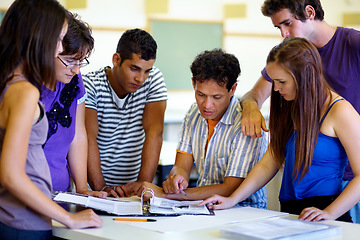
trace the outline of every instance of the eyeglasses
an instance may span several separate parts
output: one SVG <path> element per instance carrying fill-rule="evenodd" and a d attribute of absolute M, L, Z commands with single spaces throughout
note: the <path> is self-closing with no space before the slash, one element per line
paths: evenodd
<path fill-rule="evenodd" d="M 70 63 L 62 59 L 58 56 L 57 58 L 62 62 L 65 67 L 69 69 L 73 69 L 77 67 L 81 68 L 88 65 L 89 64 L 89 60 L 88 62 L 87 58 L 85 58 L 78 64 Z"/>

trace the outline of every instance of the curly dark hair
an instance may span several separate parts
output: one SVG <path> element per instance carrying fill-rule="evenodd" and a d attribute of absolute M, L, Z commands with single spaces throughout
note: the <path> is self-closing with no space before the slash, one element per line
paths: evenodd
<path fill-rule="evenodd" d="M 157 46 L 156 42 L 150 34 L 143 30 L 135 28 L 137 29 L 131 29 L 124 32 L 120 39 L 118 43 L 116 52 L 120 54 L 121 60 L 120 66 L 126 59 L 131 59 L 133 53 L 138 54 L 142 57 L 141 58 L 147 61 L 151 59 L 156 59 Z"/>
<path fill-rule="evenodd" d="M 309 5 L 313 7 L 315 11 L 315 19 L 318 20 L 322 21 L 324 18 L 324 11 L 320 2 L 320 0 L 265 0 L 261 8 L 261 10 L 264 16 L 270 17 L 272 16 L 278 12 L 283 9 L 287 9 L 291 12 L 290 13 L 294 14 L 295 18 L 301 21 L 305 21 L 307 18 L 305 11 L 305 6 Z"/>
<path fill-rule="evenodd" d="M 196 81 L 201 82 L 211 80 L 215 80 L 220 87 L 226 85 L 227 90 L 230 91 L 231 87 L 236 83 L 241 71 L 239 62 L 237 58 L 232 54 L 225 53 L 222 49 L 215 49 L 211 51 L 204 51 L 197 56 L 190 67 L 193 76 L 192 80 L 195 85 Z"/>

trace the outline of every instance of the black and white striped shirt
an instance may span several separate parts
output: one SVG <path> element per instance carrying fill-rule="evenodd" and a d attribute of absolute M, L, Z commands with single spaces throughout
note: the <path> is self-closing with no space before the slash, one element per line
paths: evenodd
<path fill-rule="evenodd" d="M 91 72 L 83 76 L 84 84 L 88 95 L 85 104 L 86 108 L 90 108 L 97 111 L 99 129 L 97 139 L 101 161 L 101 167 L 104 178 L 107 185 L 118 185 L 136 181 L 140 168 L 142 150 L 145 138 L 145 134 L 142 124 L 142 119 L 144 108 L 147 103 L 167 100 L 167 91 L 163 76 L 159 69 L 153 67 L 144 83 L 136 92 L 128 94 L 124 99 L 119 99 L 113 90 L 107 78 L 106 71 L 108 66 L 97 71 Z M 119 105 L 122 100 L 123 102 Z"/>

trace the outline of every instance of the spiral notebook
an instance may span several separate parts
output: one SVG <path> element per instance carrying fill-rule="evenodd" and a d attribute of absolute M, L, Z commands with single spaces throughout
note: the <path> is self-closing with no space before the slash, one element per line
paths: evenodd
<path fill-rule="evenodd" d="M 196 205 L 202 201 L 178 201 L 155 197 L 153 194 L 149 201 L 143 201 L 143 193 L 141 198 L 136 196 L 125 198 L 108 198 L 104 199 L 90 196 L 66 192 L 58 192 L 53 194 L 53 200 L 60 203 L 68 203 L 90 208 L 113 215 L 124 216 L 167 216 L 190 215 L 214 215 L 213 211 L 204 206 L 197 207 Z"/>

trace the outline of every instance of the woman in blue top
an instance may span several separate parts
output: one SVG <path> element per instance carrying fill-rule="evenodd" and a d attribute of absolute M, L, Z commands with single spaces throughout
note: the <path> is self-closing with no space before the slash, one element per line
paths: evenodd
<path fill-rule="evenodd" d="M 262 160 L 256 165 L 238 189 L 228 198 L 217 196 L 205 200 L 202 204 L 213 203 L 212 208 L 216 209 L 227 208 L 246 198 L 269 182 L 283 166 L 284 172 L 279 198 L 281 205 L 281 210 L 295 214 L 299 214 L 299 219 L 314 221 L 326 219 L 337 219 L 347 221 L 352 221 L 347 211 L 360 200 L 360 157 L 358 153 L 360 146 L 360 116 L 351 105 L 328 86 L 323 76 L 321 60 L 318 51 L 308 40 L 301 38 L 288 38 L 272 49 L 268 56 L 266 69 L 273 82 L 270 113 L 270 145 Z M 341 192 L 341 179 L 348 160 L 354 171 L 355 177 L 343 192 Z"/>

